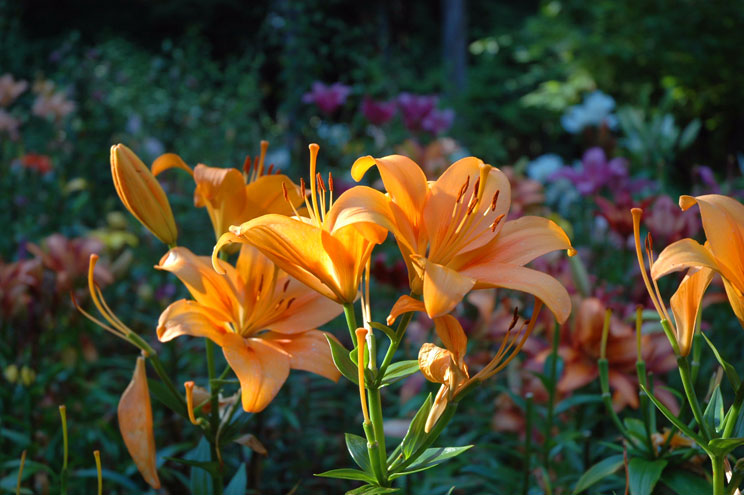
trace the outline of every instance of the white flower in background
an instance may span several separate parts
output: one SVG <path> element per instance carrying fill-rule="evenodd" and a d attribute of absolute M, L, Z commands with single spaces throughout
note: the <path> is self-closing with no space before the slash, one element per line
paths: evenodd
<path fill-rule="evenodd" d="M 566 112 L 561 118 L 561 123 L 566 131 L 573 134 L 579 133 L 585 128 L 589 126 L 599 126 L 603 124 L 612 130 L 617 127 L 617 118 L 612 112 L 615 107 L 615 102 L 612 97 L 598 90 L 596 90 L 585 97 L 584 101 L 580 104 L 569 107 Z"/>
<path fill-rule="evenodd" d="M 532 179 L 540 182 L 546 184 L 551 176 L 564 166 L 562 158 L 556 154 L 543 154 L 527 164 L 527 175 Z"/>

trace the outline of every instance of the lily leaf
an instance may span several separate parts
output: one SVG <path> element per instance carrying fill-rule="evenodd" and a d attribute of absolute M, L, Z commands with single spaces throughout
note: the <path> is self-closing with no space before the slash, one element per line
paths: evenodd
<path fill-rule="evenodd" d="M 397 493 L 401 490 L 399 488 L 385 487 L 378 486 L 372 485 L 365 485 L 346 492 L 346 495 L 379 495 L 386 494 Z"/>
<path fill-rule="evenodd" d="M 372 475 L 372 470 L 367 447 L 367 441 L 360 436 L 349 433 L 345 433 L 345 439 L 347 448 L 352 458 L 359 467 L 368 474 Z"/>
<path fill-rule="evenodd" d="M 703 332 L 700 332 L 706 342 L 713 352 L 716 359 L 723 369 L 726 374 L 727 378 L 736 391 L 739 387 L 741 381 L 736 371 L 732 365 L 723 359 L 715 346 Z"/>
<path fill-rule="evenodd" d="M 695 475 L 688 471 L 678 469 L 673 471 L 671 468 L 665 471 L 664 477 L 661 479 L 661 483 L 668 487 L 674 493 L 678 495 L 712 495 L 712 486 L 703 477 Z"/>
<path fill-rule="evenodd" d="M 247 479 L 246 468 L 244 463 L 242 463 L 239 468 L 237 472 L 231 480 L 227 486 L 224 491 L 224 495 L 245 495 L 247 488 Z"/>
<path fill-rule="evenodd" d="M 395 330 L 388 326 L 377 322 L 369 322 L 370 326 L 375 329 L 382 331 L 391 341 L 395 340 L 396 336 Z"/>
<path fill-rule="evenodd" d="M 401 361 L 391 364 L 387 369 L 381 381 L 381 387 L 386 386 L 401 380 L 419 371 L 419 365 L 418 360 L 407 360 L 405 361 Z"/>
<path fill-rule="evenodd" d="M 430 393 L 425 401 L 410 423 L 408 431 L 402 441 L 402 448 L 403 454 L 406 459 L 410 457 L 413 452 L 421 445 L 426 435 L 424 431 L 426 421 L 432 406 L 432 395 Z"/>
<path fill-rule="evenodd" d="M 642 385 L 640 386 L 654 404 L 670 422 L 671 422 L 683 433 L 693 440 L 705 450 L 707 451 L 706 443 L 690 428 L 676 417 L 672 412 Z"/>
<path fill-rule="evenodd" d="M 376 483 L 375 479 L 368 474 L 361 470 L 349 468 L 341 468 L 324 472 L 319 474 L 315 474 L 315 476 L 322 477 L 353 480 L 362 481 L 369 483 Z"/>
<path fill-rule="evenodd" d="M 172 393 L 161 381 L 157 380 L 147 379 L 150 394 L 167 407 L 185 418 L 189 418 L 184 404 L 174 398 Z"/>
<path fill-rule="evenodd" d="M 717 438 L 711 440 L 708 445 L 709 448 L 714 454 L 722 456 L 726 455 L 733 450 L 738 447 L 744 444 L 744 438 L 729 438 L 725 439 Z"/>
<path fill-rule="evenodd" d="M 407 467 L 402 471 L 393 474 L 389 477 L 390 481 L 399 477 L 426 470 L 436 466 L 448 460 L 457 456 L 473 447 L 473 445 L 467 445 L 469 446 L 430 448 L 425 450 L 417 460 Z"/>
<path fill-rule="evenodd" d="M 603 479 L 611 475 L 623 466 L 624 462 L 623 455 L 614 455 L 603 460 L 595 464 L 584 473 L 578 481 L 572 493 L 574 495 L 579 494 Z"/>
<path fill-rule="evenodd" d="M 334 339 L 329 337 L 326 334 L 326 338 L 329 344 L 331 350 L 333 362 L 342 375 L 352 382 L 358 385 L 358 373 L 357 366 L 353 363 L 349 357 L 349 351 L 343 347 L 344 346 Z"/>
<path fill-rule="evenodd" d="M 628 469 L 630 490 L 631 495 L 651 495 L 656 484 L 660 478 L 663 471 L 667 464 L 667 461 L 662 459 L 651 461 L 641 458 L 634 458 L 630 460 Z"/>
<path fill-rule="evenodd" d="M 705 410 L 703 416 L 704 421 L 712 428 L 716 431 L 719 432 L 723 425 L 724 413 L 724 404 L 719 384 L 715 389 Z"/>

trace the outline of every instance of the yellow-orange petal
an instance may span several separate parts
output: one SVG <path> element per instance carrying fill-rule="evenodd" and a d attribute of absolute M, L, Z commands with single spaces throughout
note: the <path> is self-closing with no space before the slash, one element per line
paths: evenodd
<path fill-rule="evenodd" d="M 358 232 L 369 241 L 378 244 L 385 241 L 388 231 L 394 231 L 393 218 L 388 199 L 381 192 L 365 186 L 356 186 L 344 192 L 335 202 L 324 219 L 324 228 L 332 234 L 350 225 L 354 225 Z"/>
<path fill-rule="evenodd" d="M 247 412 L 260 412 L 271 402 L 288 377 L 290 368 L 290 355 L 278 347 L 259 338 L 244 339 L 234 334 L 230 334 L 223 346 L 223 352 L 228 363 L 237 376 L 241 386 L 241 396 L 243 409 Z"/>
<path fill-rule="evenodd" d="M 453 353 L 454 357 L 456 363 L 461 363 L 467 348 L 467 338 L 463 329 L 460 323 L 454 316 L 447 314 L 434 319 L 436 333 L 439 337 L 446 348 Z"/>
<path fill-rule="evenodd" d="M 343 310 L 343 306 L 295 280 L 285 275 L 277 280 L 273 301 L 278 301 L 282 299 L 286 301 L 292 301 L 288 308 L 280 314 L 264 323 L 264 327 L 273 331 L 284 334 L 300 333 L 323 325 L 339 315 Z"/>
<path fill-rule="evenodd" d="M 446 409 L 446 408 L 449 403 L 449 397 L 451 392 L 448 386 L 443 384 L 440 388 L 435 398 L 426 421 L 424 429 L 426 434 L 430 432 Z"/>
<path fill-rule="evenodd" d="M 475 266 L 461 271 L 464 276 L 471 277 L 476 280 L 475 289 L 498 287 L 515 290 L 531 294 L 543 301 L 561 324 L 567 320 L 571 310 L 571 300 L 566 290 L 560 282 L 551 276 L 529 268 L 505 264 L 492 263 L 492 264 Z"/>
<path fill-rule="evenodd" d="M 161 259 L 159 263 L 155 268 L 161 270 L 170 272 L 177 276 L 186 287 L 194 299 L 200 304 L 220 312 L 223 316 L 223 321 L 229 321 L 239 303 L 236 299 L 237 287 L 235 287 L 235 269 L 227 263 L 220 260 L 216 261 L 226 275 L 221 275 L 214 270 L 211 261 L 208 257 L 196 255 L 186 248 L 182 247 L 177 247 L 168 251 Z"/>
<path fill-rule="evenodd" d="M 180 299 L 174 302 L 167 307 L 160 316 L 157 328 L 158 339 L 162 342 L 166 342 L 183 335 L 208 338 L 219 345 L 223 343 L 223 336 L 226 332 L 223 316 L 220 312 L 191 300 Z"/>
<path fill-rule="evenodd" d="M 699 205 L 703 226 L 710 249 L 717 261 L 721 274 L 737 287 L 739 291 L 744 291 L 744 205 L 732 198 L 722 195 L 710 194 L 693 198 L 686 196 L 680 197 L 680 206 L 688 208 L 695 202 Z"/>
<path fill-rule="evenodd" d="M 228 230 L 231 225 L 239 224 L 247 220 L 245 212 L 247 199 L 245 181 L 241 172 L 233 168 L 210 167 L 199 163 L 194 169 L 194 178 L 196 185 L 194 193 L 194 206 L 199 207 L 206 207 L 217 238 Z"/>
<path fill-rule="evenodd" d="M 194 175 L 193 171 L 183 160 L 180 156 L 174 153 L 166 153 L 161 155 L 155 160 L 151 166 L 151 172 L 155 177 L 166 170 L 173 168 L 178 168 L 184 170 L 192 176 Z"/>
<path fill-rule="evenodd" d="M 457 272 L 446 267 L 426 260 L 423 281 L 423 299 L 426 311 L 430 318 L 434 318 L 449 313 L 463 298 L 468 291 L 472 289 L 475 283 L 475 279 Z"/>
<path fill-rule="evenodd" d="M 278 345 L 290 355 L 290 368 L 308 371 L 329 379 L 335 382 L 340 378 L 340 373 L 334 364 L 329 346 L 326 337 L 336 339 L 331 334 L 317 330 L 310 330 L 300 334 L 284 335 L 272 332 L 266 337 Z"/>
<path fill-rule="evenodd" d="M 117 408 L 117 414 L 120 430 L 126 446 L 140 473 L 148 484 L 155 489 L 161 488 L 156 468 L 156 452 L 153 427 L 153 420 L 144 359 L 140 356 L 137 360 L 132 380 L 122 395 Z"/>
<path fill-rule="evenodd" d="M 274 214 L 289 215 L 293 214 L 292 206 L 298 207 L 305 201 L 300 192 L 300 188 L 285 175 L 264 175 L 245 186 L 245 194 L 248 204 L 245 212 L 245 217 L 235 224 L 240 223 L 264 214 Z M 283 193 L 282 184 L 286 187 L 288 202 Z"/>
<path fill-rule="evenodd" d="M 432 382 L 439 383 L 446 383 L 446 376 L 452 365 L 452 361 L 453 355 L 449 350 L 441 348 L 431 343 L 424 343 L 419 351 L 418 358 L 420 370 L 426 379 Z"/>
<path fill-rule="evenodd" d="M 671 308 L 674 316 L 677 333 L 677 342 L 682 356 L 688 355 L 690 351 L 701 301 L 704 293 L 710 283 L 714 272 L 708 268 L 702 268 L 697 271 L 688 274 L 681 283 L 675 293 L 670 300 Z"/>
<path fill-rule="evenodd" d="M 741 325 L 744 327 L 744 294 L 731 284 L 725 277 L 723 280 L 726 293 L 730 304 Z"/>
<path fill-rule="evenodd" d="M 408 157 L 397 155 L 391 155 L 380 158 L 374 158 L 370 156 L 358 158 L 352 166 L 351 173 L 355 181 L 359 181 L 372 166 L 377 165 L 384 185 L 392 200 L 405 212 L 409 222 L 413 225 L 419 224 L 428 188 L 426 176 L 420 167 Z"/>
<path fill-rule="evenodd" d="M 711 252 L 707 247 L 700 244 L 692 239 L 686 238 L 675 242 L 669 245 L 661 252 L 651 268 L 650 272 L 653 279 L 658 279 L 669 273 L 689 268 L 700 267 L 707 267 L 719 272 L 719 266 Z"/>
<path fill-rule="evenodd" d="M 423 302 L 408 295 L 401 295 L 397 301 L 394 304 L 387 318 L 386 323 L 390 326 L 398 316 L 404 313 L 419 311 L 425 311 L 425 307 Z"/>

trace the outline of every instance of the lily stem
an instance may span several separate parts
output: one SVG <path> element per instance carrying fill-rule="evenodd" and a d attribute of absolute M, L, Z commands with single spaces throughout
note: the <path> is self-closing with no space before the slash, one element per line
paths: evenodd
<path fill-rule="evenodd" d="M 560 340 L 560 327 L 556 326 L 553 335 L 552 349 L 550 356 L 551 360 L 549 374 L 549 380 L 550 386 L 548 392 L 548 400 L 545 426 L 544 463 L 546 470 L 549 470 L 550 461 L 550 454 L 553 423 L 554 410 L 557 381 L 558 348 Z"/>
<path fill-rule="evenodd" d="M 713 495 L 725 495 L 724 469 L 724 460 L 723 456 L 711 456 L 713 485 Z"/>
<path fill-rule="evenodd" d="M 692 382 L 688 360 L 683 356 L 678 356 L 677 361 L 680 375 L 684 390 L 692 411 L 694 417 L 706 442 L 712 438 L 704 421 L 703 414 L 697 397 Z"/>
<path fill-rule="evenodd" d="M 414 312 L 404 313 L 395 331 L 395 339 L 391 341 L 379 370 L 379 380 L 381 380 L 390 364 L 399 345 L 402 340 L 408 325 L 413 317 Z"/>
<path fill-rule="evenodd" d="M 372 388 L 368 388 L 368 404 L 370 412 L 370 417 L 373 427 L 375 440 L 378 445 L 378 451 L 379 461 L 382 467 L 383 475 L 383 480 L 387 482 L 387 460 L 386 445 L 384 431 L 380 389 L 376 387 Z M 373 359 L 371 355 L 369 359 Z"/>
<path fill-rule="evenodd" d="M 219 464 L 219 456 L 217 452 L 219 446 L 217 443 L 217 432 L 219 428 L 219 400 L 218 395 L 220 386 L 213 387 L 213 381 L 216 377 L 214 357 L 214 343 L 210 340 L 205 338 L 207 364 L 209 383 L 211 409 L 210 416 L 210 426 L 212 437 L 210 453 L 212 462 Z M 213 475 L 212 473 L 213 485 L 213 490 L 216 495 L 222 495 L 223 491 L 221 469 L 219 466 Z"/>
<path fill-rule="evenodd" d="M 356 315 L 353 303 L 344 303 L 343 307 L 349 332 L 352 340 L 353 347 L 357 347 L 357 341 L 355 332 L 357 327 Z"/>

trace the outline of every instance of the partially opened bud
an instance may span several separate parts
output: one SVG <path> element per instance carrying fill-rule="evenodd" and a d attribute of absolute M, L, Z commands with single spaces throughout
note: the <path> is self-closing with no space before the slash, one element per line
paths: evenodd
<path fill-rule="evenodd" d="M 139 471 L 147 483 L 155 489 L 160 489 L 160 483 L 156 469 L 156 453 L 154 437 L 152 412 L 147 381 L 144 358 L 138 357 L 132 380 L 122 395 L 118 405 L 117 412 L 120 430 L 126 446 Z"/>
<path fill-rule="evenodd" d="M 176 243 L 177 235 L 177 229 L 170 205 L 163 189 L 150 171 L 134 152 L 121 143 L 111 147 L 111 168 L 112 176 L 117 193 L 125 206 L 145 227 L 164 243 L 170 246 Z"/>

